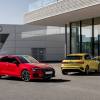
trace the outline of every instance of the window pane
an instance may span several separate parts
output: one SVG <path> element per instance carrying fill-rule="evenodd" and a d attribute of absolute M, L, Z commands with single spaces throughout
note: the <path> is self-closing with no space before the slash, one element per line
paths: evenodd
<path fill-rule="evenodd" d="M 5 42 L 8 37 L 9 34 L 0 34 L 0 49 L 1 49 Z"/>
<path fill-rule="evenodd" d="M 75 22 L 77 23 L 72 23 L 71 29 L 72 31 L 71 39 L 71 43 L 72 53 L 79 53 L 80 51 L 80 26 L 79 22 Z"/>
<path fill-rule="evenodd" d="M 94 27 L 94 46 L 95 56 L 100 55 L 100 18 L 95 18 L 94 23 L 95 24 Z"/>
<path fill-rule="evenodd" d="M 91 54 L 92 50 L 91 46 L 92 46 L 91 42 L 92 32 L 92 20 L 86 20 L 82 21 L 82 52 Z"/>
<path fill-rule="evenodd" d="M 67 55 L 66 60 L 81 60 L 82 58 L 82 56 L 68 56 Z"/>

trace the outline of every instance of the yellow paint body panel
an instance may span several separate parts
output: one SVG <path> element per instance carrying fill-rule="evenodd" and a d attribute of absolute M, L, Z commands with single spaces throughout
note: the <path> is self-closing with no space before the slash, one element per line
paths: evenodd
<path fill-rule="evenodd" d="M 85 72 L 85 69 L 87 65 L 89 67 L 89 71 L 90 70 L 98 71 L 98 68 L 99 62 L 95 60 L 91 59 L 85 59 L 86 55 L 87 56 L 89 55 L 85 53 L 81 53 L 79 54 L 70 54 L 66 56 L 69 57 L 75 57 L 73 56 L 78 57 L 82 58 L 80 59 L 78 59 L 74 60 L 76 59 L 68 60 L 70 59 L 64 60 L 63 59 L 61 66 L 61 70 L 65 70 L 69 71 L 69 70 L 73 72 L 73 70 L 76 71 L 74 70 L 78 71 Z"/>

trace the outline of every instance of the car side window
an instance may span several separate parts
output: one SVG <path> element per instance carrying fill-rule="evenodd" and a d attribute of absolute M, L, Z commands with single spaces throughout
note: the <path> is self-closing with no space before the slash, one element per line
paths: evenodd
<path fill-rule="evenodd" d="M 18 60 L 14 58 L 4 57 L 0 59 L 0 62 L 6 62 L 18 64 L 20 63 L 17 61 Z"/>
<path fill-rule="evenodd" d="M 87 60 L 91 59 L 90 55 L 85 55 L 85 59 Z"/>
<path fill-rule="evenodd" d="M 18 60 L 15 58 L 9 58 L 9 63 L 18 64 L 19 64 Z"/>
<path fill-rule="evenodd" d="M 9 60 L 9 58 L 8 57 L 4 57 L 0 59 L 0 62 L 8 62 Z"/>

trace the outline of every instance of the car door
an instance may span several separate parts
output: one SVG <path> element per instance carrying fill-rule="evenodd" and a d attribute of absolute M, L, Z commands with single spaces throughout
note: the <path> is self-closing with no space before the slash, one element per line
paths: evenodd
<path fill-rule="evenodd" d="M 19 74 L 19 68 L 18 63 L 19 63 L 17 59 L 13 57 L 9 57 L 8 66 L 6 70 L 8 74 L 9 75 L 14 76 L 18 76 Z"/>
<path fill-rule="evenodd" d="M 88 65 L 90 70 L 93 70 L 93 63 L 91 59 L 91 56 L 89 55 L 85 55 L 85 59 L 86 65 Z"/>
<path fill-rule="evenodd" d="M 98 69 L 98 62 L 96 62 L 90 55 L 86 55 L 88 56 L 86 57 L 89 64 L 89 68 L 93 71 Z"/>
<path fill-rule="evenodd" d="M 8 66 L 8 57 L 4 57 L 0 58 L 0 74 L 2 75 L 6 75 L 6 73 L 7 75 L 6 70 Z"/>

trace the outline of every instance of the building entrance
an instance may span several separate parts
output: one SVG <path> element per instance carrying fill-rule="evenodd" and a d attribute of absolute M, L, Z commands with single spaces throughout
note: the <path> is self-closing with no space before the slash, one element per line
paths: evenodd
<path fill-rule="evenodd" d="M 44 61 L 46 58 L 46 48 L 34 48 L 30 49 L 32 50 L 32 56 L 36 59 L 40 61 Z"/>

